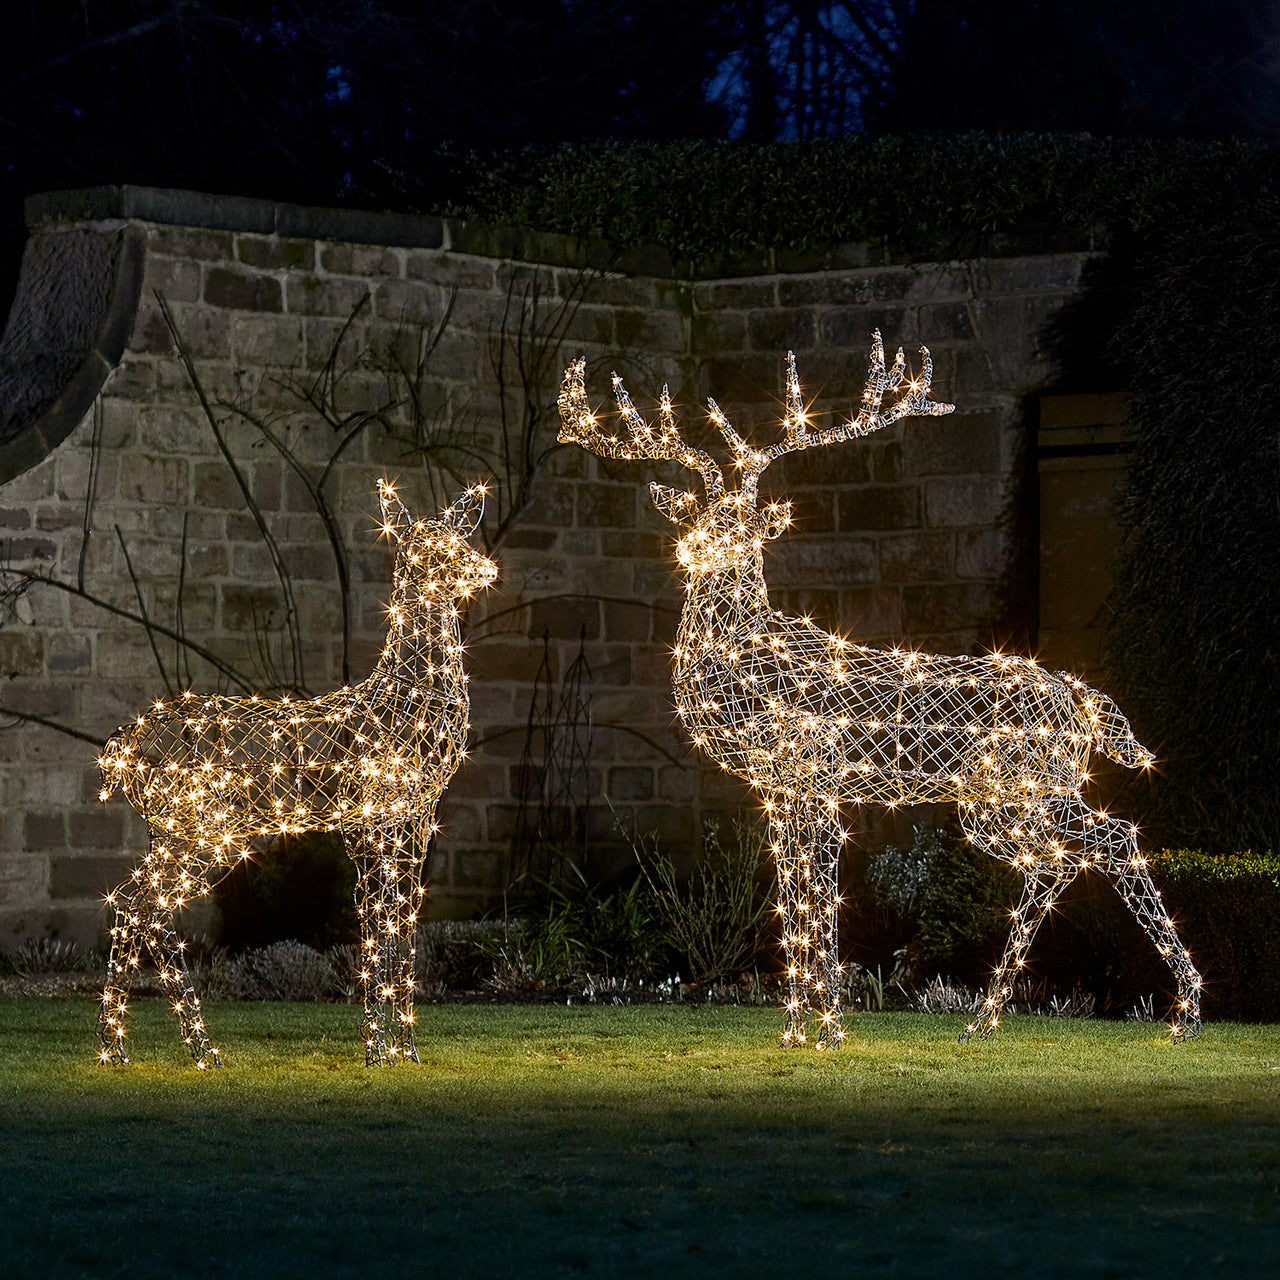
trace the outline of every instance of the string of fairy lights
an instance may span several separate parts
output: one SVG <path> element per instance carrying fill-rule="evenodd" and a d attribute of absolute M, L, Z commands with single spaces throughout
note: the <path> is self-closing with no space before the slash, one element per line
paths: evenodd
<path fill-rule="evenodd" d="M 651 426 L 614 375 L 621 435 L 604 426 L 587 399 L 584 360 L 567 369 L 559 398 L 561 439 L 613 459 L 674 461 L 702 477 L 703 495 L 652 483 L 653 502 L 681 529 L 675 549 L 687 593 L 672 652 L 675 711 L 694 745 L 758 792 L 777 870 L 785 982 L 783 1044 L 836 1048 L 844 1039 L 838 940 L 839 862 L 847 806 L 953 802 L 969 840 L 1022 871 L 1024 886 L 1005 950 L 977 1015 L 960 1038 L 989 1036 L 1011 998 L 1039 926 L 1066 885 L 1089 867 L 1108 876 L 1175 976 L 1179 993 L 1170 1029 L 1177 1040 L 1199 1033 L 1201 980 L 1150 877 L 1133 825 L 1089 806 L 1083 792 L 1093 751 L 1133 768 L 1153 763 L 1113 701 L 1065 672 L 1051 673 L 1019 655 L 952 656 L 870 648 L 770 608 L 762 548 L 790 527 L 790 503 L 759 504 L 759 478 L 780 457 L 869 435 L 908 417 L 948 414 L 954 406 L 929 400 L 933 366 L 927 347 L 914 377 L 900 348 L 890 367 L 877 330 L 859 410 L 843 423 L 818 429 L 802 395 L 794 357 L 788 353 L 782 438 L 761 449 L 742 438 L 713 400 L 708 410 L 738 476 L 732 488 L 713 455 L 684 441 L 665 386 Z M 475 485 L 433 519 L 415 521 L 390 482 L 379 481 L 384 533 L 397 549 L 384 650 L 371 675 L 360 684 L 313 699 L 185 694 L 155 705 L 110 739 L 100 760 L 104 800 L 118 788 L 148 824 L 149 848 L 128 880 L 107 897 L 115 916 L 98 1028 L 102 1062 L 125 1063 L 129 985 L 149 953 L 177 1017 L 182 1039 L 198 1068 L 221 1065 L 185 962 L 174 915 L 267 840 L 315 829 L 340 832 L 357 869 L 356 903 L 361 927 L 362 1032 L 369 1065 L 414 1060 L 414 937 L 425 890 L 424 862 L 440 798 L 466 754 L 469 704 L 458 606 L 495 579 L 498 567 L 467 542 L 481 518 L 486 490 Z"/>
<path fill-rule="evenodd" d="M 1010 938 L 976 1021 L 962 1035 L 985 1037 L 996 1027 L 1037 929 L 1063 887 L 1088 866 L 1107 874 L 1175 974 L 1179 993 L 1171 1028 L 1176 1039 L 1199 1030 L 1200 979 L 1145 867 L 1134 826 L 1089 807 L 1082 795 L 1093 750 L 1134 768 L 1152 763 L 1113 702 L 1065 673 L 1049 673 L 1024 656 L 957 657 L 868 648 L 769 607 L 762 547 L 789 527 L 790 504 L 758 505 L 758 481 L 769 464 L 786 454 L 866 436 L 904 418 L 948 414 L 954 407 L 929 400 L 933 362 L 924 347 L 920 375 L 910 377 L 902 349 L 888 368 L 878 330 L 858 413 L 843 423 L 819 430 L 811 426 L 792 354 L 788 354 L 783 438 L 763 449 L 748 444 L 712 400 L 708 412 L 741 478 L 731 489 L 713 456 L 681 439 L 667 388 L 659 398 L 657 427 L 648 424 L 614 374 L 621 435 L 602 424 L 586 397 L 584 360 L 567 369 L 559 399 L 562 439 L 614 460 L 672 460 L 701 475 L 704 496 L 651 484 L 654 502 L 681 530 L 675 554 L 685 578 L 686 599 L 673 652 L 673 688 L 678 716 L 696 747 L 757 790 L 768 821 L 777 868 L 786 978 L 784 1043 L 837 1047 L 843 1038 L 837 927 L 839 849 L 845 839 L 841 806 L 954 801 L 967 837 L 1023 872 L 1024 892 L 1014 912 Z"/>
<path fill-rule="evenodd" d="M 104 800 L 118 788 L 148 824 L 149 848 L 129 879 L 107 898 L 115 914 L 98 1026 L 102 1062 L 125 1063 L 129 985 L 147 952 L 176 1013 L 183 1042 L 199 1068 L 221 1065 L 184 961 L 174 914 L 268 839 L 313 830 L 339 831 L 357 868 L 356 905 L 362 934 L 360 979 L 366 1062 L 379 1065 L 418 1059 L 414 1038 L 414 936 L 425 891 L 424 862 L 439 800 L 466 752 L 469 700 L 458 605 L 494 581 L 498 567 L 466 541 L 482 517 L 485 489 L 475 485 L 433 519 L 415 521 L 389 481 L 379 481 L 384 533 L 397 548 L 385 646 L 371 675 L 359 684 L 313 699 L 215 696 L 190 693 L 155 705 L 109 741 L 100 760 Z"/>

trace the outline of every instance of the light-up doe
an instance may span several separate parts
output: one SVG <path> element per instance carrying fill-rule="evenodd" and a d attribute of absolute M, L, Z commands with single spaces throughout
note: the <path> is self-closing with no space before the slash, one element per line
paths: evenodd
<path fill-rule="evenodd" d="M 174 912 L 206 891 L 261 840 L 312 830 L 339 831 L 358 872 L 355 895 L 362 935 L 361 982 L 366 1063 L 383 1065 L 417 1057 L 414 1039 L 414 940 L 417 916 L 425 891 L 424 862 L 438 801 L 465 753 L 470 711 L 457 605 L 495 579 L 498 567 L 466 542 L 483 512 L 484 486 L 471 487 L 436 519 L 415 521 L 388 481 L 379 481 L 384 533 L 397 545 L 386 642 L 380 660 L 364 682 L 312 700 L 186 694 L 149 710 L 110 739 L 99 762 L 104 782 L 102 800 L 118 787 L 147 822 L 151 846 L 128 880 L 107 898 L 116 914 L 98 1028 L 103 1062 L 125 1063 L 127 994 L 144 948 L 151 952 L 179 1020 L 181 1035 L 198 1067 L 221 1065 L 185 967 Z"/>
<path fill-rule="evenodd" d="M 675 551 L 686 578 L 686 599 L 674 649 L 673 682 L 677 713 L 695 744 L 760 793 L 778 875 L 787 989 L 783 1043 L 837 1047 L 842 1039 L 837 931 L 839 850 L 844 840 L 841 805 L 955 801 L 967 837 L 1023 872 L 1024 893 L 1013 913 L 1012 933 L 977 1019 L 961 1035 L 987 1037 L 997 1024 L 1038 927 L 1062 889 L 1086 866 L 1106 872 L 1169 965 L 1179 986 L 1174 1038 L 1198 1033 L 1200 980 L 1147 872 L 1133 826 L 1093 809 L 1081 797 L 1092 750 L 1132 767 L 1152 763 L 1113 702 L 1065 673 L 1050 674 L 1025 657 L 953 657 L 867 648 L 770 608 L 763 570 L 763 545 L 789 526 L 790 503 L 758 505 L 758 481 L 771 462 L 787 454 L 868 435 L 906 417 L 951 413 L 953 406 L 929 401 L 932 361 L 924 347 L 921 375 L 909 378 L 902 350 L 888 370 L 877 330 L 860 411 L 841 426 L 811 430 L 792 355 L 788 356 L 784 438 L 761 450 L 745 442 L 712 400 L 709 416 L 731 451 L 739 487 L 730 490 L 715 459 L 681 439 L 665 387 L 655 428 L 645 421 L 614 374 L 614 390 L 626 438 L 603 429 L 586 398 L 583 360 L 568 369 L 560 394 L 561 438 L 609 458 L 674 460 L 702 475 L 705 497 L 651 484 L 655 505 L 683 530 Z"/>

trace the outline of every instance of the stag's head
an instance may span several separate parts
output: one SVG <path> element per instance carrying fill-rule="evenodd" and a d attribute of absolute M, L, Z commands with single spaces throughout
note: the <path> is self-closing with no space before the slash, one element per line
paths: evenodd
<path fill-rule="evenodd" d="M 377 482 L 383 518 L 382 532 L 398 546 L 394 586 L 423 601 L 468 598 L 491 584 L 499 573 L 497 564 L 470 545 L 468 538 L 478 526 L 483 512 L 486 490 L 484 484 L 473 485 L 434 518 L 415 521 L 397 493 L 393 483 L 383 478 Z"/>
<path fill-rule="evenodd" d="M 721 467 L 708 452 L 688 445 L 679 434 L 667 387 L 663 388 L 656 427 L 638 413 L 616 372 L 613 376 L 614 393 L 625 437 L 606 432 L 589 406 L 585 388 L 585 360 L 578 360 L 566 372 L 559 399 L 561 421 L 560 442 L 577 442 L 604 458 L 673 460 L 702 476 L 704 495 L 654 483 L 650 487 L 655 506 L 683 530 L 676 549 L 679 562 L 692 576 L 720 571 L 759 559 L 764 542 L 778 536 L 790 523 L 790 503 L 774 503 L 759 507 L 759 479 L 771 462 L 786 454 L 867 435 L 907 416 L 949 414 L 955 406 L 928 400 L 933 366 L 928 349 L 921 347 L 922 365 L 919 375 L 910 377 L 901 347 L 891 368 L 886 368 L 881 334 L 875 330 L 869 372 L 858 413 L 841 425 L 813 431 L 801 392 L 793 352 L 787 356 L 784 438 L 760 450 L 741 437 L 713 400 L 709 401 L 709 417 L 730 450 L 737 487 L 727 486 Z"/>

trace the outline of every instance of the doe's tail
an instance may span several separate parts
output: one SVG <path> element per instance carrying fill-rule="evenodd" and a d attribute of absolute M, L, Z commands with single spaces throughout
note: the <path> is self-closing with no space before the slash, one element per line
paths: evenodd
<path fill-rule="evenodd" d="M 1126 718 L 1117 705 L 1109 696 L 1094 689 L 1069 673 L 1059 672 L 1061 677 L 1071 689 L 1075 698 L 1078 720 L 1097 751 L 1114 761 L 1131 768 L 1149 768 L 1155 761 L 1155 756 L 1137 741 Z"/>

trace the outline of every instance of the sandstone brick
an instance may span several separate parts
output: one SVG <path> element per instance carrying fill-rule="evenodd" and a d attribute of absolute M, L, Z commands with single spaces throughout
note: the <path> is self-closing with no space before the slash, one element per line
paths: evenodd
<path fill-rule="evenodd" d="M 765 308 L 775 306 L 778 300 L 778 284 L 773 278 L 765 280 L 753 280 L 698 283 L 694 285 L 693 294 L 694 307 L 696 311 L 742 310 L 750 308 Z"/>
<path fill-rule="evenodd" d="M 44 658 L 44 637 L 41 632 L 11 625 L 0 629 L 0 674 L 7 676 L 17 673 L 28 674 L 38 674 L 43 670 Z"/>
<path fill-rule="evenodd" d="M 530 635 L 540 636 L 545 632 L 553 638 L 576 640 L 581 636 L 587 639 L 598 639 L 600 634 L 600 605 L 598 601 L 587 599 L 562 599 L 532 602 L 530 609 Z"/>
<path fill-rule="evenodd" d="M 599 528 L 629 528 L 634 526 L 636 521 L 636 486 L 631 484 L 582 483 L 577 486 L 576 505 L 578 527 Z"/>
<path fill-rule="evenodd" d="M 804 306 L 823 305 L 843 307 L 868 305 L 873 301 L 872 276 L 863 272 L 851 273 L 838 273 L 806 274 L 783 277 L 778 281 L 778 303 L 783 306 Z"/>
<path fill-rule="evenodd" d="M 68 816 L 69 842 L 73 849 L 118 849 L 123 845 L 124 839 L 123 815 L 102 805 L 97 805 L 91 809 L 71 812 Z"/>
<path fill-rule="evenodd" d="M 223 309 L 258 312 L 279 312 L 283 310 L 283 297 L 280 280 L 272 276 L 239 271 L 224 267 L 211 267 L 205 272 L 204 299 L 209 305 Z"/>
<path fill-rule="evenodd" d="M 468 650 L 468 667 L 473 683 L 498 680 L 531 683 L 538 678 L 544 662 L 544 649 L 538 640 L 513 640 L 484 638 L 472 642 Z M 543 679 L 558 680 L 560 667 L 557 649 L 553 645 L 545 654 L 548 667 Z"/>
<path fill-rule="evenodd" d="M 999 415 L 993 411 L 959 412 L 942 417 L 911 419 L 906 422 L 902 444 L 903 470 L 907 476 L 941 475 L 955 476 L 970 473 L 997 473 L 1001 468 L 1001 424 Z"/>
<path fill-rule="evenodd" d="M 14 906 L 38 903 L 47 896 L 46 884 L 47 860 L 44 856 L 32 857 L 17 856 L 11 852 L 6 852 L 5 856 L 0 857 L 0 906 Z M 14 841 L 6 841 L 6 850 L 16 848 Z"/>
<path fill-rule="evenodd" d="M 957 533 L 956 566 L 957 576 L 968 578 L 987 579 L 1000 579 L 1009 569 L 1009 541 L 1003 529 L 984 529 L 980 530 L 961 530 Z"/>
<path fill-rule="evenodd" d="M 31 522 L 31 515 L 30 508 L 23 507 L 0 510 L 0 529 L 9 530 L 22 530 L 30 528 Z"/>
<path fill-rule="evenodd" d="M 685 319 L 676 312 L 620 309 L 615 314 L 615 341 L 618 347 L 636 349 L 658 349 L 682 354 L 687 348 L 687 331 Z"/>
<path fill-rule="evenodd" d="M 809 310 L 770 310 L 753 310 L 747 314 L 748 335 L 753 348 L 776 353 L 792 349 L 801 351 L 814 347 L 816 339 L 816 323 L 814 313 Z"/>
<path fill-rule="evenodd" d="M 148 254 L 210 262 L 229 261 L 233 255 L 233 237 L 231 232 L 188 227 L 169 226 L 157 224 L 147 227 Z"/>
<path fill-rule="evenodd" d="M 972 628 L 989 629 L 995 618 L 999 599 L 991 583 L 958 583 L 956 584 L 908 586 L 903 587 L 903 621 L 905 633 L 913 636 L 962 630 Z"/>
<path fill-rule="evenodd" d="M 901 594 L 899 588 L 886 586 L 852 587 L 841 592 L 839 616 L 841 626 L 855 641 L 864 642 L 884 637 L 896 638 L 902 635 L 903 624 L 902 619 Z"/>
<path fill-rule="evenodd" d="M 282 618 L 282 606 L 278 590 L 270 587 L 254 587 L 237 584 L 226 584 L 221 589 L 221 626 L 224 631 L 254 633 L 269 625 L 270 621 Z"/>
<path fill-rule="evenodd" d="M 92 650 L 89 637 L 84 635 L 53 634 L 49 639 L 48 669 L 50 674 L 59 673 L 85 672 L 89 670 L 92 664 Z M 4 635 L 0 631 L 0 639 Z"/>
<path fill-rule="evenodd" d="M 870 539 L 842 537 L 838 539 L 804 539 L 785 536 L 769 546 L 766 561 L 766 580 L 775 587 L 807 587 L 826 588 L 873 581 L 876 575 L 875 543 Z"/>
<path fill-rule="evenodd" d="M 923 532 L 882 537 L 879 542 L 879 563 L 880 579 L 884 582 L 910 583 L 944 580 L 954 576 L 954 543 L 952 534 L 944 532 Z"/>
<path fill-rule="evenodd" d="M 921 495 L 917 485 L 876 485 L 840 492 L 839 497 L 839 526 L 842 531 L 916 529 L 921 523 Z"/>
<path fill-rule="evenodd" d="M 771 593 L 771 600 L 774 606 L 789 614 L 816 619 L 823 627 L 829 627 L 838 615 L 839 589 L 804 588 L 800 589 L 781 589 Z"/>
<path fill-rule="evenodd" d="M 722 311 L 696 314 L 692 319 L 691 338 L 692 350 L 699 355 L 714 352 L 741 352 L 747 348 L 747 327 L 746 316 L 739 312 Z"/>
<path fill-rule="evenodd" d="M 925 486 L 926 523 L 933 528 L 977 526 L 996 524 L 1000 518 L 1004 503 L 1004 484 L 1001 478 L 966 478 L 931 479 Z"/>
<path fill-rule="evenodd" d="M 82 856 L 53 858 L 50 870 L 50 899 L 101 898 L 128 880 L 133 861 L 129 855 L 105 856 Z"/>
<path fill-rule="evenodd" d="M 502 864 L 501 856 L 497 851 L 489 849 L 458 850 L 455 859 L 452 883 L 458 888 L 479 887 L 492 891 L 499 882 Z M 494 837 L 491 831 L 489 839 L 502 838 Z"/>
<path fill-rule="evenodd" d="M 861 352 L 870 350 L 874 330 L 880 329 L 886 350 L 887 360 L 891 361 L 898 345 L 910 351 L 918 342 L 915 310 L 888 306 L 843 308 L 822 313 L 819 325 L 819 343 L 826 347 L 842 347 Z"/>
<path fill-rule="evenodd" d="M 290 314 L 334 316 L 344 318 L 351 316 L 363 303 L 370 290 L 370 284 L 364 280 L 314 276 L 288 277 L 285 282 L 285 297 Z"/>
<path fill-rule="evenodd" d="M 314 268 L 315 244 L 309 240 L 245 235 L 238 235 L 235 239 L 236 258 L 247 266 L 264 271 L 294 270 L 309 271 Z"/>
<path fill-rule="evenodd" d="M 560 330 L 564 340 L 568 342 L 594 344 L 600 346 L 612 345 L 614 341 L 614 310 L 606 307 L 579 305 L 571 308 Z"/>
<path fill-rule="evenodd" d="M 650 768 L 638 766 L 621 766 L 609 769 L 608 776 L 607 793 L 611 800 L 626 802 L 652 799 L 655 791 L 654 778 L 654 771 Z"/>
<path fill-rule="evenodd" d="M 192 306 L 181 309 L 176 322 L 184 344 L 195 361 L 226 361 L 231 358 L 230 323 L 231 317 L 225 312 L 207 307 Z M 208 370 L 200 369 L 202 379 L 208 376 Z M 217 394 L 207 382 L 205 390 Z M 182 385 L 186 388 L 184 374 Z"/>
<path fill-rule="evenodd" d="M 200 296 L 201 269 L 196 261 L 148 255 L 145 266 L 141 297 L 149 299 L 158 291 L 169 303 L 198 301 Z"/>
<path fill-rule="evenodd" d="M 254 315 L 235 317 L 231 331 L 231 343 L 235 358 L 244 363 L 276 368 L 300 367 L 304 359 L 304 339 L 302 322 L 295 316 Z"/>
<path fill-rule="evenodd" d="M 649 639 L 651 630 L 651 611 L 647 605 L 606 601 L 601 604 L 604 617 L 604 638 L 611 641 L 645 641 Z"/>
<path fill-rule="evenodd" d="M 410 279 L 441 286 L 447 289 L 457 288 L 487 292 L 496 289 L 496 266 L 490 259 L 451 254 L 437 250 L 410 250 L 407 256 L 405 274 Z"/>
<path fill-rule="evenodd" d="M 67 838 L 65 814 L 61 812 L 28 811 L 25 815 L 23 826 L 23 848 L 28 851 L 43 851 L 66 848 Z"/>

